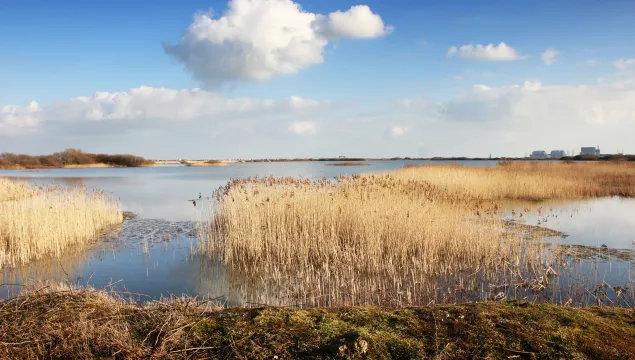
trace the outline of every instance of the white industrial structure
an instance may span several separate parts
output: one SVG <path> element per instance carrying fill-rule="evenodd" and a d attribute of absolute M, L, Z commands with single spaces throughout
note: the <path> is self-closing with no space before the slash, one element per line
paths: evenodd
<path fill-rule="evenodd" d="M 582 147 L 581 150 L 580 155 L 590 155 L 599 156 L 600 154 L 600 150 L 599 146 L 597 147 Z"/>
<path fill-rule="evenodd" d="M 554 159 L 558 159 L 566 156 L 566 154 L 564 150 L 552 150 L 550 154 L 550 158 Z"/>
<path fill-rule="evenodd" d="M 545 159 L 549 157 L 546 152 L 547 151 L 541 150 L 536 150 L 531 153 L 530 158 L 535 159 Z"/>

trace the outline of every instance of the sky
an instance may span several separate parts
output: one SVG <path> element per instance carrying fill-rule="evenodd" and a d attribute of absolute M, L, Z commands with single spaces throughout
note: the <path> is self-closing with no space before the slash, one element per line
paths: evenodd
<path fill-rule="evenodd" d="M 0 1 L 0 152 L 46 154 L 72 147 L 90 152 L 131 153 L 154 159 L 195 158 L 365 157 L 522 156 L 534 150 L 563 150 L 578 153 L 581 146 L 600 146 L 602 153 L 635 152 L 635 2 L 629 0 L 528 2 L 506 1 L 319 0 L 131 1 L 112 0 L 108 2 L 5 0 Z"/>

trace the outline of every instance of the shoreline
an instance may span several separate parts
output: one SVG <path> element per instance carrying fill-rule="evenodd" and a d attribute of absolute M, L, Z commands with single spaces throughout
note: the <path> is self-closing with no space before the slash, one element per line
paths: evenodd
<path fill-rule="evenodd" d="M 119 295 L 89 288 L 80 289 L 62 288 L 55 291 L 45 289 L 9 300 L 0 301 L 0 326 L 3 336 L 0 346 L 0 356 L 8 358 L 95 358 L 115 356 L 126 359 L 151 357 L 164 358 L 223 358 L 239 356 L 243 358 L 468 358 L 582 358 L 635 359 L 635 313 L 633 309 L 599 307 L 577 308 L 522 302 L 484 302 L 403 308 L 353 307 L 325 308 L 295 308 L 265 307 L 224 309 L 213 302 L 188 298 L 181 298 L 138 304 L 124 301 Z"/>
<path fill-rule="evenodd" d="M 67 165 L 60 167 L 34 167 L 14 166 L 6 168 L 0 166 L 0 170 L 4 170 L 23 171 L 37 171 L 44 170 L 67 169 L 80 169 L 103 168 L 126 168 L 145 167 L 149 167 L 160 166 L 159 164 L 153 163 L 146 164 L 138 166 L 121 166 L 102 163 L 96 163 L 92 164 L 79 164 Z"/>

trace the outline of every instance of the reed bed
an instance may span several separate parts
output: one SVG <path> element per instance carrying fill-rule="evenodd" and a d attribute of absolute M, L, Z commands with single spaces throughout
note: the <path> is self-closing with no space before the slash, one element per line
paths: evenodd
<path fill-rule="evenodd" d="M 400 180 L 392 174 L 340 177 L 333 181 L 324 179 L 316 181 L 288 178 L 252 178 L 233 181 L 216 191 L 214 204 L 203 217 L 211 220 L 199 224 L 203 250 L 236 268 L 278 274 L 282 276 L 303 276 L 344 272 L 350 277 L 420 278 L 424 276 L 448 274 L 475 269 L 481 266 L 497 268 L 505 262 L 516 262 L 520 254 L 522 238 L 506 231 L 505 223 L 498 218 L 495 204 L 478 201 L 443 201 L 433 187 L 421 182 Z"/>
<path fill-rule="evenodd" d="M 60 256 L 65 249 L 71 246 L 82 246 L 94 240 L 102 230 L 122 222 L 122 214 L 119 200 L 101 191 L 88 189 L 83 186 L 64 187 L 56 186 L 34 186 L 0 180 L 0 200 L 0 236 L 0 267 L 13 267 L 46 256 Z"/>
<path fill-rule="evenodd" d="M 525 200 L 536 201 L 552 199 L 570 199 L 611 196 L 635 197 L 635 164 L 626 162 L 573 163 L 504 162 L 493 168 L 470 167 L 455 165 L 436 165 L 410 166 L 397 172 L 393 175 L 400 180 L 423 182 L 433 186 L 447 198 L 454 197 L 487 200 Z"/>
<path fill-rule="evenodd" d="M 544 288 L 557 260 L 549 250 L 550 232 L 527 232 L 524 227 L 512 226 L 502 217 L 509 206 L 520 207 L 526 211 L 535 201 L 605 196 L 635 196 L 635 166 L 618 163 L 587 164 L 545 163 L 504 163 L 494 168 L 477 168 L 452 165 L 408 167 L 391 173 L 358 175 L 316 180 L 275 177 L 236 179 L 215 191 L 211 204 L 200 212 L 199 230 L 203 252 L 229 266 L 236 273 L 261 274 L 263 289 L 277 288 L 300 303 L 320 306 L 377 304 L 397 306 L 490 298 L 493 292 L 478 287 L 516 284 L 520 288 Z"/>

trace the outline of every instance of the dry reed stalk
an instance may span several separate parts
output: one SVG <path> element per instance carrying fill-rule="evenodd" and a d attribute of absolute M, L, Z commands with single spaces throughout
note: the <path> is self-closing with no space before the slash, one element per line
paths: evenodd
<path fill-rule="evenodd" d="M 18 181 L 13 181 L 4 178 L 0 178 L 0 202 L 7 201 L 11 201 L 18 200 L 26 198 L 33 196 L 36 192 L 36 190 L 28 185 L 27 183 Z"/>
<path fill-rule="evenodd" d="M 47 255 L 60 256 L 64 250 L 70 246 L 84 245 L 94 240 L 99 233 L 106 228 L 121 223 L 123 219 L 119 200 L 101 191 L 91 190 L 81 186 L 68 187 L 50 186 L 38 188 L 26 185 L 7 185 L 6 183 L 2 186 L 13 190 L 2 197 L 6 200 L 0 202 L 0 269 L 4 266 L 13 267 Z"/>

